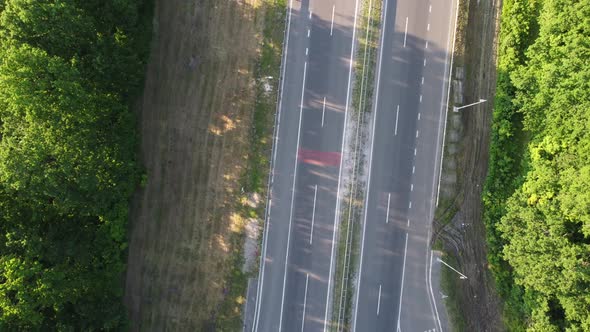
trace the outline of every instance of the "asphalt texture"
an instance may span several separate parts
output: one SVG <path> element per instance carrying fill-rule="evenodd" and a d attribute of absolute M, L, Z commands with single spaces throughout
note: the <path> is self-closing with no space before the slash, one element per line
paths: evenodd
<path fill-rule="evenodd" d="M 441 322 L 440 292 L 434 293 L 431 281 L 431 252 L 429 244 L 431 226 L 436 201 L 448 90 L 448 81 L 457 4 L 455 0 L 384 0 L 382 21 L 383 27 L 378 61 L 372 143 L 369 165 L 370 171 L 363 226 L 360 272 L 354 306 L 353 331 L 440 331 L 446 327 Z"/>
<path fill-rule="evenodd" d="M 334 261 L 334 237 L 345 118 L 351 90 L 351 63 L 354 52 L 353 38 L 358 0 L 290 0 L 289 5 L 280 99 L 273 151 L 273 167 L 271 171 L 270 199 L 267 208 L 267 218 L 263 238 L 262 259 L 251 331 L 325 331 Z"/>

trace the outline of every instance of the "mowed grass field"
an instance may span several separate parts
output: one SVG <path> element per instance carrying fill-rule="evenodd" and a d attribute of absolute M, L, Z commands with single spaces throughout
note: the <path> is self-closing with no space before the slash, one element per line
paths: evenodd
<path fill-rule="evenodd" d="M 152 331 L 224 331 L 238 329 L 247 275 L 241 271 L 244 220 L 248 217 L 260 217 L 263 206 L 252 209 L 241 203 L 248 194 L 255 192 L 264 195 L 276 94 L 284 20 L 284 0 L 156 0 L 154 20 L 154 33 L 143 98 L 137 108 L 141 139 L 141 162 L 145 168 L 147 180 L 132 201 L 125 299 L 133 330 Z M 262 83 L 256 78 L 273 75 L 274 93 L 261 94 Z"/>

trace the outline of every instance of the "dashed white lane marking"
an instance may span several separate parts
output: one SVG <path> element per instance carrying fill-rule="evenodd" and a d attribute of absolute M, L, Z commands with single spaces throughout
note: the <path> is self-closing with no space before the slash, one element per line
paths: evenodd
<path fill-rule="evenodd" d="M 414 187 L 412 183 L 411 185 L 411 189 L 410 187 L 411 191 L 413 191 Z"/>
<path fill-rule="evenodd" d="M 310 29 L 308 29 L 307 32 L 307 36 L 309 39 L 310 35 Z"/>
<path fill-rule="evenodd" d="M 402 302 L 404 285 L 405 273 L 405 269 L 407 253 L 408 237 L 408 233 L 406 233 L 405 247 L 404 252 L 404 257 L 402 271 L 401 287 L 400 292 L 397 322 L 397 330 L 400 331 L 400 320 L 401 316 Z"/>
<path fill-rule="evenodd" d="M 426 65 L 426 59 L 424 59 L 423 64 L 424 68 Z"/>
<path fill-rule="evenodd" d="M 407 219 L 407 227 L 411 226 L 410 225 L 410 219 Z"/>
<path fill-rule="evenodd" d="M 306 273 L 306 280 L 304 297 L 303 312 L 302 318 L 301 331 L 303 332 L 305 324 L 306 305 L 307 298 L 308 282 L 309 278 L 309 274 L 307 273 Z"/>
<path fill-rule="evenodd" d="M 432 7 L 433 6 L 429 5 L 429 13 L 431 13 Z"/>
<path fill-rule="evenodd" d="M 420 120 L 421 116 L 420 112 L 419 114 L 418 112 L 418 120 Z"/>
<path fill-rule="evenodd" d="M 427 49 L 428 47 L 429 41 L 427 40 L 425 44 L 425 48 Z"/>
<path fill-rule="evenodd" d="M 391 194 L 392 193 L 388 193 L 387 212 L 386 210 L 386 223 L 388 223 L 389 219 L 390 202 Z"/>
<path fill-rule="evenodd" d="M 292 189 L 291 191 L 292 195 L 290 209 L 290 213 L 288 229 L 287 240 L 287 247 L 285 259 L 283 282 L 282 296 L 281 301 L 281 307 L 279 323 L 279 330 L 283 329 L 282 328 L 282 322 L 284 306 L 285 295 L 286 287 L 286 281 L 287 271 L 289 259 L 290 237 L 292 225 L 292 220 L 294 204 L 295 188 L 297 174 L 298 152 L 295 156 L 294 171 L 294 175 Z M 298 128 L 297 141 L 296 151 L 299 151 L 300 139 L 302 120 L 303 103 L 304 97 L 306 78 L 307 62 L 304 63 L 303 77 L 301 97 L 300 104 L 300 111 Z"/>
<path fill-rule="evenodd" d="M 396 116 L 395 126 L 394 135 L 397 135 L 398 122 L 399 114 L 399 105 L 397 105 Z"/>
<path fill-rule="evenodd" d="M 410 200 L 409 205 L 409 209 L 413 208 L 412 207 L 412 203 Z"/>
<path fill-rule="evenodd" d="M 415 172 L 415 166 L 413 166 L 412 170 L 412 174 L 416 173 Z"/>
<path fill-rule="evenodd" d="M 381 294 L 381 290 L 382 286 L 380 283 L 379 288 L 378 296 L 377 309 L 377 315 L 379 315 L 380 309 Z"/>
<path fill-rule="evenodd" d="M 312 11 L 310 8 L 309 15 L 309 19 L 313 18 L 312 17 Z"/>
<path fill-rule="evenodd" d="M 422 101 L 422 97 L 424 96 L 420 95 L 419 100 L 421 104 Z"/>
<path fill-rule="evenodd" d="M 421 79 L 421 83 L 423 86 L 424 82 L 424 77 L 422 77 Z"/>
<path fill-rule="evenodd" d="M 430 25 L 428 22 L 427 27 L 427 31 L 430 31 Z"/>
<path fill-rule="evenodd" d="M 333 32 L 334 17 L 335 11 L 335 5 L 333 5 L 332 15 L 331 22 L 330 32 L 330 36 L 332 36 Z"/>
<path fill-rule="evenodd" d="M 405 29 L 404 40 L 403 46 L 406 47 L 407 32 L 408 24 L 408 17 L 406 17 L 405 25 Z"/>
<path fill-rule="evenodd" d="M 310 234 L 310 238 L 309 243 L 312 244 L 313 234 L 314 229 L 315 213 L 316 208 L 317 190 L 317 185 L 316 183 L 314 190 L 314 199 L 313 204 L 312 217 Z"/>
<path fill-rule="evenodd" d="M 419 132 L 417 129 L 416 134 L 416 138 L 420 137 L 419 136 Z"/>
<path fill-rule="evenodd" d="M 414 151 L 414 155 L 415 157 L 417 153 L 417 149 L 415 147 Z"/>
<path fill-rule="evenodd" d="M 326 103 L 326 97 L 324 97 L 323 102 L 322 119 L 321 127 L 322 126 L 323 128 L 324 124 L 325 113 Z"/>
<path fill-rule="evenodd" d="M 305 53 L 307 57 L 308 54 L 308 48 L 306 48 Z"/>

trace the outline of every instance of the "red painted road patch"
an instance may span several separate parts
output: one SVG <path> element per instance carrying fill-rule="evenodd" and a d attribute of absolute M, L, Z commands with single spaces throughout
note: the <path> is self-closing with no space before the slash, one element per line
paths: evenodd
<path fill-rule="evenodd" d="M 331 152 L 312 150 L 303 149 L 299 149 L 298 153 L 298 157 L 301 162 L 313 165 L 322 166 L 339 166 L 341 158 L 341 152 Z"/>

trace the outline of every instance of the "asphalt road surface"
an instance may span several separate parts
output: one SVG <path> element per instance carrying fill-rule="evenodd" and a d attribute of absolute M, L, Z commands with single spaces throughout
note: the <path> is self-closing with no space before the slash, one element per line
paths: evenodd
<path fill-rule="evenodd" d="M 448 97 L 448 82 L 456 17 L 457 0 L 384 0 L 383 24 L 376 82 L 375 110 L 369 166 L 370 170 L 362 235 L 360 270 L 354 307 L 353 331 L 441 331 L 439 295 L 433 294 L 430 275 L 431 255 L 429 244 L 431 224 L 436 203 L 438 180 Z"/>
<path fill-rule="evenodd" d="M 345 122 L 350 98 L 352 66 L 358 0 L 290 0 L 289 5 L 281 92 L 273 152 L 273 166 L 271 172 L 270 197 L 263 240 L 261 268 L 257 289 L 252 331 L 325 331 L 334 265 L 334 241 L 341 169 L 341 157 Z"/>

